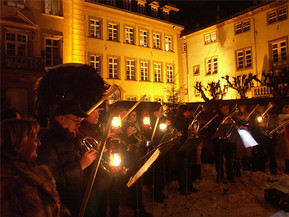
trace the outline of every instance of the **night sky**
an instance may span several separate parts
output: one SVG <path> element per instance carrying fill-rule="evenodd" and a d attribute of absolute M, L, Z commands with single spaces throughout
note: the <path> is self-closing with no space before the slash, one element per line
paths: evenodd
<path fill-rule="evenodd" d="M 216 17 L 218 12 L 219 20 L 227 18 L 241 11 L 254 5 L 254 1 L 250 0 L 251 1 L 213 1 L 215 0 L 207 1 L 202 1 L 188 0 L 184 1 L 180 0 L 178 1 L 170 1 L 168 2 L 176 6 L 181 10 L 177 14 L 177 23 L 182 25 L 186 27 L 187 31 L 195 30 L 198 25 L 200 29 L 201 28 L 210 25 L 216 24 Z"/>

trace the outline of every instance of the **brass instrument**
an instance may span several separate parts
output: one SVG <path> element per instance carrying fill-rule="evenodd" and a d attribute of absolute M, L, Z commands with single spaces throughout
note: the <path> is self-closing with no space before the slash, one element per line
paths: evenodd
<path fill-rule="evenodd" d="M 272 136 L 274 132 L 277 132 L 279 134 L 283 133 L 285 131 L 285 127 L 289 124 L 289 119 L 286 120 L 281 124 L 274 129 L 272 130 L 268 133 L 267 134 L 268 136 Z"/>
<path fill-rule="evenodd" d="M 234 119 L 232 118 L 235 114 L 239 112 L 239 110 L 236 105 L 232 112 L 223 119 L 221 123 L 217 129 L 217 130 L 214 136 L 213 137 L 221 139 L 227 139 L 231 136 L 232 132 L 236 125 L 236 123 Z"/>
<path fill-rule="evenodd" d="M 193 115 L 194 117 L 188 128 L 189 133 L 188 133 L 190 138 L 193 137 L 198 137 L 199 129 L 200 124 L 199 123 L 198 118 L 200 114 L 204 111 L 205 111 L 205 109 L 204 105 L 198 105 L 197 109 L 196 110 Z"/>
<path fill-rule="evenodd" d="M 127 122 L 129 125 L 130 126 L 136 129 L 137 132 L 133 133 L 132 135 L 137 141 L 138 139 L 138 143 L 145 143 L 147 145 L 149 141 L 148 140 L 145 136 L 140 129 L 138 129 L 133 121 L 129 120 L 127 120 Z"/>
<path fill-rule="evenodd" d="M 270 111 L 269 110 L 273 108 L 274 104 L 271 102 L 269 102 L 269 103 L 265 110 L 262 114 L 262 115 L 257 117 L 257 121 L 260 123 L 265 122 L 264 119 L 268 117 L 268 114 L 266 114 Z"/>
<path fill-rule="evenodd" d="M 217 114 L 207 122 L 199 131 L 200 132 L 210 124 L 213 120 L 219 116 L 219 114 Z"/>

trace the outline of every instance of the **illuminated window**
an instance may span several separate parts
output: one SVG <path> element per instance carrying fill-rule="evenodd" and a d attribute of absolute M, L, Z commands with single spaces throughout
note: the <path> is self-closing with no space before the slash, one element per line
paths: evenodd
<path fill-rule="evenodd" d="M 281 64 L 286 65 L 287 61 L 288 63 L 287 54 L 288 56 L 287 38 L 283 38 L 285 39 L 275 40 L 269 43 L 270 45 L 270 51 L 271 49 L 270 55 L 270 59 L 273 65 L 274 66 L 278 66 Z"/>
<path fill-rule="evenodd" d="M 249 19 L 241 22 L 236 23 L 235 26 L 235 34 L 240 34 L 238 33 L 246 32 L 250 30 L 250 21 Z"/>
<path fill-rule="evenodd" d="M 147 61 L 141 61 L 140 64 L 141 77 L 141 81 L 149 81 L 149 62 Z"/>
<path fill-rule="evenodd" d="M 167 76 L 167 83 L 173 83 L 173 79 L 174 75 L 173 70 L 173 65 L 168 65 L 166 66 Z"/>
<path fill-rule="evenodd" d="M 27 56 L 27 35 L 18 33 L 6 32 L 5 35 L 6 53 L 6 55 L 13 56 L 20 56 L 22 57 Z"/>
<path fill-rule="evenodd" d="M 123 8 L 127 10 L 131 10 L 131 0 L 123 0 Z"/>
<path fill-rule="evenodd" d="M 126 60 L 126 79 L 129 80 L 135 80 L 135 61 L 133 60 Z"/>
<path fill-rule="evenodd" d="M 207 34 L 204 36 L 205 44 L 209 44 L 217 41 L 217 39 L 216 32 L 211 33 Z"/>
<path fill-rule="evenodd" d="M 217 57 L 210 57 L 212 58 L 207 58 L 206 61 L 206 75 L 209 75 L 218 73 L 218 61 Z"/>
<path fill-rule="evenodd" d="M 281 7 L 283 8 L 279 8 L 275 10 L 271 11 L 267 13 L 268 24 L 270 24 L 281 21 L 285 19 L 287 19 L 287 7 Z"/>
<path fill-rule="evenodd" d="M 91 19 L 90 20 L 90 37 L 95 38 L 99 38 L 97 39 L 101 38 L 100 23 L 100 21 L 99 20 Z"/>
<path fill-rule="evenodd" d="M 154 81 L 157 82 L 162 82 L 162 75 L 161 68 L 162 68 L 160 63 L 155 63 L 154 66 Z"/>
<path fill-rule="evenodd" d="M 131 27 L 125 27 L 125 43 L 130 44 L 134 44 L 134 29 Z"/>
<path fill-rule="evenodd" d="M 118 26 L 117 24 L 109 23 L 108 26 L 108 39 L 111 41 L 118 41 Z"/>
<path fill-rule="evenodd" d="M 57 65 L 61 63 L 60 60 L 60 40 L 58 39 L 46 38 L 45 41 L 45 66 L 47 67 L 51 67 Z"/>
<path fill-rule="evenodd" d="M 57 15 L 62 15 L 61 8 L 61 1 L 59 0 L 45 0 L 45 12 L 46 14 Z"/>
<path fill-rule="evenodd" d="M 165 50 L 168 51 L 172 51 L 172 37 L 170 36 L 165 36 Z"/>
<path fill-rule="evenodd" d="M 116 79 L 120 78 L 118 76 L 118 58 L 113 57 L 109 57 L 109 78 L 112 79 Z"/>
<path fill-rule="evenodd" d="M 101 68 L 101 63 L 100 65 L 101 57 L 97 55 L 90 55 L 90 65 L 96 70 L 98 74 L 100 74 Z"/>
<path fill-rule="evenodd" d="M 241 49 L 236 51 L 236 62 L 237 70 L 241 70 L 245 69 L 252 68 L 252 53 L 251 48 L 247 48 L 245 49 Z"/>
<path fill-rule="evenodd" d="M 19 8 L 22 8 L 23 10 L 24 6 L 24 0 L 6 0 L 7 4 L 7 5 Z"/>
<path fill-rule="evenodd" d="M 161 48 L 160 45 L 160 34 L 156 33 L 153 33 L 153 48 L 160 49 Z"/>
<path fill-rule="evenodd" d="M 140 46 L 147 47 L 148 47 L 148 32 L 144 30 L 140 30 Z"/>

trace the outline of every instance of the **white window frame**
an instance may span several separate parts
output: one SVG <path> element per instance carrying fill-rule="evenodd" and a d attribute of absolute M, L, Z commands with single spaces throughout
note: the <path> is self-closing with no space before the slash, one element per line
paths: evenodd
<path fill-rule="evenodd" d="M 118 24 L 114 23 L 108 23 L 108 40 L 113 41 L 118 41 Z"/>
<path fill-rule="evenodd" d="M 108 72 L 109 70 L 108 78 L 111 79 L 119 79 L 118 70 L 118 66 L 119 68 L 118 64 L 119 60 L 117 57 L 108 57 L 108 70 L 109 68 Z"/>
<path fill-rule="evenodd" d="M 91 54 L 90 56 L 89 63 L 90 61 L 90 66 L 91 66 L 96 70 L 99 75 L 101 74 L 101 57 L 102 56 L 98 55 Z"/>
<path fill-rule="evenodd" d="M 218 57 L 209 57 L 211 58 L 206 58 L 206 75 L 208 75 L 217 74 L 218 72 Z"/>
<path fill-rule="evenodd" d="M 100 39 L 101 37 L 101 21 L 98 19 L 93 19 L 91 18 L 89 22 L 90 30 L 90 37 Z"/>
<path fill-rule="evenodd" d="M 161 49 L 161 42 L 160 44 L 161 40 L 161 37 L 159 33 L 153 33 L 153 48 L 157 49 Z"/>
<path fill-rule="evenodd" d="M 6 32 L 5 33 L 5 54 L 11 56 L 19 56 L 23 57 L 27 56 L 28 40 L 28 35 L 26 34 L 9 31 L 8 31 Z M 9 44 L 14 45 L 14 49 L 9 49 Z M 10 50 L 13 51 L 14 54 L 9 54 L 10 52 Z M 24 54 L 19 53 L 24 50 Z M 24 45 L 24 49 L 20 49 L 23 47 Z M 12 36 L 13 34 L 14 36 L 13 38 Z M 25 40 L 22 39 L 26 38 L 25 39 Z M 14 41 L 13 39 L 14 38 Z"/>
<path fill-rule="evenodd" d="M 56 65 L 60 64 L 61 56 L 60 38 L 49 37 L 45 37 L 44 39 L 45 57 L 45 67 L 52 67 Z M 47 44 L 47 40 L 51 40 L 52 42 L 52 44 L 50 45 Z M 57 58 L 55 58 L 55 50 L 57 47 Z M 49 53 L 47 52 L 47 48 L 51 48 L 51 52 Z M 48 65 L 48 61 L 51 61 L 50 65 L 49 63 Z M 48 56 L 49 54 L 50 58 L 48 60 Z M 53 43 L 56 42 L 57 42 L 57 45 Z"/>
<path fill-rule="evenodd" d="M 284 20 L 288 18 L 288 11 L 287 6 L 285 7 L 281 7 L 271 11 L 267 13 L 267 19 L 268 25 L 271 24 Z"/>
<path fill-rule="evenodd" d="M 139 34 L 140 34 L 139 38 L 140 36 L 140 42 L 139 40 L 140 46 L 144 47 L 148 47 L 148 31 L 146 30 L 140 30 Z"/>
<path fill-rule="evenodd" d="M 132 27 L 125 26 L 125 43 L 128 44 L 134 44 L 134 28 Z"/>
<path fill-rule="evenodd" d="M 270 42 L 270 58 L 273 65 L 273 66 L 284 63 L 284 62 L 288 62 L 288 43 L 287 38 L 283 38 L 281 39 L 275 40 Z"/>
<path fill-rule="evenodd" d="M 172 36 L 165 36 L 165 51 L 172 51 Z"/>
<path fill-rule="evenodd" d="M 61 5 L 61 0 L 45 0 L 45 13 L 48 14 L 60 16 L 62 14 Z"/>
<path fill-rule="evenodd" d="M 217 41 L 217 33 L 216 32 L 212 32 L 212 33 L 205 34 L 204 37 L 204 41 L 205 45 L 212 43 Z"/>
<path fill-rule="evenodd" d="M 141 81 L 149 81 L 149 62 L 147 61 L 140 61 L 140 67 L 141 77 Z"/>
<path fill-rule="evenodd" d="M 252 68 L 252 51 L 251 46 L 250 48 L 246 48 L 240 49 L 236 51 L 236 69 L 239 70 L 243 70 Z"/>
<path fill-rule="evenodd" d="M 138 1 L 137 6 L 138 13 L 145 14 L 145 4 L 141 2 L 139 2 Z"/>
<path fill-rule="evenodd" d="M 240 22 L 236 23 L 235 24 L 235 34 L 239 34 L 245 32 L 250 31 L 251 27 L 251 23 L 250 19 L 247 19 Z"/>
<path fill-rule="evenodd" d="M 157 82 L 162 82 L 162 64 L 160 63 L 154 63 L 154 81 Z"/>
<path fill-rule="evenodd" d="M 135 96 L 127 96 L 126 99 L 128 101 L 137 101 L 137 97 Z"/>
<path fill-rule="evenodd" d="M 174 81 L 174 66 L 172 65 L 166 65 L 167 79 L 167 83 L 173 83 Z"/>
<path fill-rule="evenodd" d="M 135 72 L 136 65 L 136 61 L 132 59 L 127 59 L 126 62 L 126 79 L 129 80 L 134 80 L 136 79 Z"/>

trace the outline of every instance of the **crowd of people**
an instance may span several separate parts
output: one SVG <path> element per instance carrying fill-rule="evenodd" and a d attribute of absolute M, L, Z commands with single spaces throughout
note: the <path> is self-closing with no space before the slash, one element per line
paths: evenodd
<path fill-rule="evenodd" d="M 205 108 L 198 109 L 183 105 L 179 106 L 176 117 L 171 120 L 163 115 L 163 107 L 159 104 L 147 110 L 138 110 L 120 106 L 110 108 L 104 107 L 97 107 L 87 115 L 78 103 L 72 100 L 63 100 L 53 107 L 48 127 L 42 130 L 35 119 L 29 119 L 21 117 L 18 111 L 8 110 L 1 112 L 1 215 L 9 217 L 29 217 L 44 216 L 48 217 L 71 216 L 78 216 L 85 207 L 84 216 L 115 217 L 119 216 L 119 210 L 120 202 L 127 201 L 127 205 L 132 209 L 135 217 L 151 217 L 152 213 L 146 212 L 142 197 L 143 185 L 147 185 L 151 192 L 153 200 L 158 203 L 163 203 L 168 196 L 164 190 L 168 182 L 177 180 L 180 194 L 187 195 L 199 191 L 194 186 L 195 181 L 202 178 L 201 173 L 201 164 L 211 156 L 212 160 L 205 163 L 214 163 L 216 171 L 216 182 L 233 182 L 245 170 L 266 172 L 268 161 L 271 175 L 277 174 L 277 167 L 276 158 L 281 157 L 285 162 L 285 173 L 289 174 L 289 125 L 268 134 L 268 127 L 264 121 L 257 121 L 259 116 L 264 117 L 270 113 L 265 104 L 258 104 L 253 111 L 248 111 L 245 104 L 240 104 L 233 111 L 226 102 L 219 105 L 219 112 L 212 119 L 205 121 L 201 114 Z M 147 172 L 137 179 L 130 188 L 126 185 L 132 176 L 136 174 L 145 162 L 156 151 L 160 151 L 160 156 L 152 162 Z M 238 133 L 237 129 L 245 129 L 258 142 L 251 147 L 244 147 L 242 139 Z M 283 121 L 288 121 L 289 113 L 289 105 L 285 105 L 279 117 L 276 126 L 282 125 Z M 119 152 L 122 154 L 119 161 L 123 164 L 115 166 L 107 161 Z M 113 126 L 109 123 L 114 117 L 119 118 L 120 122 L 119 126 Z M 92 138 L 94 142 L 91 146 L 85 144 L 84 138 Z M 143 117 L 150 118 L 148 123 L 142 123 Z M 96 177 L 91 178 L 97 167 Z"/>

